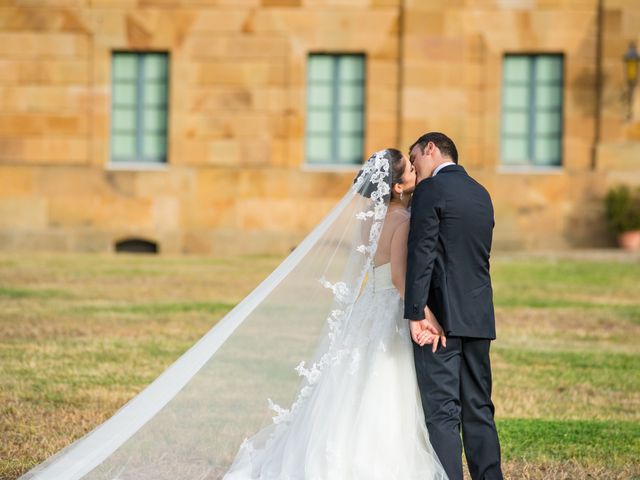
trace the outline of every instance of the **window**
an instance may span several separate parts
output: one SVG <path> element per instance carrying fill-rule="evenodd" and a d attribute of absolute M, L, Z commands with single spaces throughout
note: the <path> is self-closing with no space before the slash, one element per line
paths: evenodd
<path fill-rule="evenodd" d="M 166 163 L 167 141 L 168 85 L 168 54 L 162 53 L 113 52 L 112 61 L 112 118 L 111 159 L 113 163 Z"/>
<path fill-rule="evenodd" d="M 308 87 L 306 137 L 306 162 L 311 165 L 348 165 L 361 164 L 363 160 L 365 60 L 363 55 L 345 54 L 341 55 L 321 54 L 311 54 L 308 60 Z"/>
<path fill-rule="evenodd" d="M 505 55 L 503 64 L 502 133 L 502 165 L 515 166 L 554 167 L 562 164 L 563 73 L 563 55 Z"/>

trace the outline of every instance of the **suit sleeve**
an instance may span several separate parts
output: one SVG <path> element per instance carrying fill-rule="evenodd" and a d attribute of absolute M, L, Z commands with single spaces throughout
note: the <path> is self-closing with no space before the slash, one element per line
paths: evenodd
<path fill-rule="evenodd" d="M 405 289 L 404 318 L 411 320 L 420 320 L 425 318 L 424 309 L 427 304 L 432 274 L 437 253 L 437 245 L 440 229 L 440 219 L 443 200 L 436 183 L 429 181 L 428 184 L 418 186 L 414 195 L 408 241 L 407 265 Z"/>

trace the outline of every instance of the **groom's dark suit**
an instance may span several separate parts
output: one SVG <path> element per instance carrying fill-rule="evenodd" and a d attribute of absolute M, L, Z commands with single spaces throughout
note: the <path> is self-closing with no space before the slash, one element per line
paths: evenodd
<path fill-rule="evenodd" d="M 417 186 L 412 199 L 405 294 L 405 319 L 416 320 L 424 319 L 424 308 L 427 304 L 447 334 L 447 348 L 439 347 L 436 353 L 432 353 L 431 345 L 421 347 L 414 343 L 415 366 L 431 443 L 451 480 L 462 480 L 462 443 L 460 437 L 460 423 L 468 467 L 474 480 L 502 479 L 499 441 L 493 418 L 494 408 L 491 398 L 491 373 L 489 355 L 490 341 L 495 338 L 495 324 L 489 264 L 494 218 L 493 206 L 488 192 L 458 165 L 443 167 L 434 177 L 423 180 Z"/>

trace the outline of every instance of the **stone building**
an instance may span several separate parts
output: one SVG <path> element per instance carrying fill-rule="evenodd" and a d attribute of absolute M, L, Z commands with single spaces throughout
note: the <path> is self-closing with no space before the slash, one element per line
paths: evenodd
<path fill-rule="evenodd" d="M 0 0 L 0 250 L 111 251 L 133 239 L 168 253 L 284 252 L 291 248 L 343 195 L 360 163 L 374 150 L 392 145 L 405 149 L 424 131 L 442 130 L 457 140 L 462 164 L 491 191 L 497 211 L 496 242 L 497 248 L 559 248 L 610 244 L 604 225 L 601 199 L 609 186 L 621 181 L 640 184 L 640 95 L 629 97 L 622 59 L 631 41 L 640 42 L 640 0 Z"/>

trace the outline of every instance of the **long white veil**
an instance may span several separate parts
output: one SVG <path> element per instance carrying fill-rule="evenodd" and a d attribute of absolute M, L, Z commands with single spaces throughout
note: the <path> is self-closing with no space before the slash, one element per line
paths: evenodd
<path fill-rule="evenodd" d="M 71 480 L 83 478 L 112 480 L 207 479 L 222 478 L 245 439 L 271 423 L 285 421 L 305 399 L 332 356 L 338 355 L 333 346 L 350 314 L 372 264 L 390 195 L 390 170 L 387 152 L 383 150 L 372 155 L 359 172 L 352 187 L 337 205 L 270 276 L 150 385 L 100 426 L 24 475 L 22 479 Z"/>

